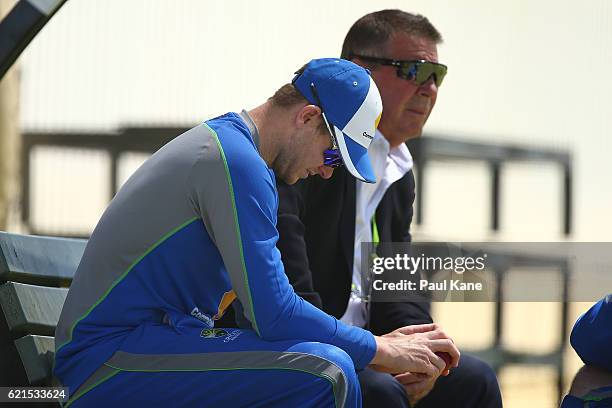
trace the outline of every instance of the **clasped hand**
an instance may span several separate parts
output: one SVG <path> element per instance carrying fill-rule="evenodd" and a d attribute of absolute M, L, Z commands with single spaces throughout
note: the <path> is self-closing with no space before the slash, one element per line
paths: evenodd
<path fill-rule="evenodd" d="M 458 366 L 460 353 L 452 340 L 442 329 L 439 325 L 433 323 L 420 325 L 405 326 L 385 335 L 375 337 L 377 344 L 377 352 L 371 363 L 370 367 L 378 371 L 394 374 L 396 379 L 404 386 L 412 404 L 424 397 L 432 388 L 439 375 L 449 375 L 450 369 Z"/>

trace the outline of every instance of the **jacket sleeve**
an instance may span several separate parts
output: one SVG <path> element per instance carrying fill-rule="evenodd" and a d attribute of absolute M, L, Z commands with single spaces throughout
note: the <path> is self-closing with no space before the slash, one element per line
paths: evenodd
<path fill-rule="evenodd" d="M 300 190 L 277 179 L 277 186 L 279 198 L 278 220 L 277 225 L 279 235 L 278 248 L 282 255 L 282 259 L 286 274 L 295 291 L 304 299 L 320 309 L 323 309 L 321 297 L 314 289 L 312 274 L 309 264 L 306 242 L 304 237 L 305 227 L 301 219 L 304 209 L 304 204 Z"/>
<path fill-rule="evenodd" d="M 234 290 L 244 309 L 244 314 L 257 334 L 263 339 L 272 341 L 295 339 L 321 342 L 334 345 L 347 352 L 358 369 L 368 365 L 376 352 L 376 345 L 373 335 L 365 330 L 345 325 L 301 298 L 294 291 L 287 279 L 277 246 L 278 232 L 276 226 L 278 198 L 273 174 L 254 150 L 241 147 L 236 137 L 224 137 L 219 141 L 217 134 L 211 129 L 214 134 L 225 171 L 224 175 L 211 180 L 211 161 L 201 160 L 195 166 L 191 183 L 195 201 L 211 237 L 219 250 Z M 218 200 L 224 195 L 228 195 L 228 199 L 222 202 Z"/>

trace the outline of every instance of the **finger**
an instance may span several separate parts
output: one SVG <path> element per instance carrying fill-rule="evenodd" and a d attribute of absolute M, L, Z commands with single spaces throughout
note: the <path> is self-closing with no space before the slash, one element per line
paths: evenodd
<path fill-rule="evenodd" d="M 460 352 L 452 341 L 448 339 L 435 339 L 429 341 L 428 345 L 430 349 L 434 352 L 445 352 L 449 354 L 452 358 L 452 362 L 451 366 L 457 368 L 460 356 Z"/>
<path fill-rule="evenodd" d="M 432 331 L 421 334 L 429 339 L 447 339 L 451 341 L 452 343 L 452 339 L 441 329 L 437 329 Z"/>
<path fill-rule="evenodd" d="M 406 390 L 407 395 L 412 395 L 418 398 L 423 396 L 421 394 L 427 391 L 432 387 L 430 381 L 423 381 L 421 382 L 412 384 L 404 386 L 405 391 Z"/>
<path fill-rule="evenodd" d="M 401 383 L 401 384 L 406 385 L 425 380 L 431 378 L 423 374 L 419 373 L 405 372 L 407 373 L 402 373 L 395 376 L 396 380 Z"/>
<path fill-rule="evenodd" d="M 371 364 L 368 367 L 376 371 L 386 373 L 393 374 L 394 372 L 393 370 L 381 365 Z"/>
<path fill-rule="evenodd" d="M 434 360 L 440 360 L 444 364 L 443 360 L 442 360 L 433 353 L 426 348 L 424 351 L 425 354 L 422 359 L 418 359 L 415 363 L 411 370 L 412 373 L 419 374 L 428 377 L 432 377 L 434 378 L 439 376 L 441 371 L 444 367 L 440 368 L 439 369 Z"/>
<path fill-rule="evenodd" d="M 430 324 L 412 325 L 399 328 L 397 331 L 403 334 L 408 335 L 418 333 L 423 333 L 433 331 L 439 328 L 440 327 L 436 323 L 432 323 Z"/>
<path fill-rule="evenodd" d="M 436 352 L 435 354 L 444 360 L 446 364 L 446 369 L 449 369 L 451 366 L 452 368 L 452 358 L 449 353 L 443 352 Z"/>
<path fill-rule="evenodd" d="M 435 366 L 437 369 L 436 376 L 439 376 L 446 368 L 446 363 L 444 359 L 433 353 L 431 353 L 430 360 Z"/>

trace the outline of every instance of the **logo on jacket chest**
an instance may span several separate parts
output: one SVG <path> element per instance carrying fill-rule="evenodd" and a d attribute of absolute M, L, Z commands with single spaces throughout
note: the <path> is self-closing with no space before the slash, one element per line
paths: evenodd
<path fill-rule="evenodd" d="M 198 307 L 194 307 L 191 312 L 190 314 L 194 317 L 211 327 L 214 327 L 214 321 L 207 315 L 199 311 Z"/>
<path fill-rule="evenodd" d="M 228 335 L 228 331 L 221 329 L 217 329 L 213 328 L 211 329 L 203 329 L 200 334 L 200 337 L 205 338 L 215 338 L 224 337 Z"/>

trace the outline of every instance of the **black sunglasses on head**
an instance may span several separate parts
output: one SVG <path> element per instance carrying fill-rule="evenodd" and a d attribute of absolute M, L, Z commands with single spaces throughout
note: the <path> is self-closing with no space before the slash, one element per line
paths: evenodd
<path fill-rule="evenodd" d="M 442 64 L 423 60 L 396 60 L 376 57 L 366 56 L 355 54 L 351 54 L 348 58 L 358 58 L 362 60 L 377 63 L 377 64 L 393 66 L 397 68 L 397 76 L 403 79 L 413 81 L 418 85 L 422 85 L 428 81 L 432 76 L 437 87 L 441 85 L 444 78 L 447 72 L 447 66 Z"/>

